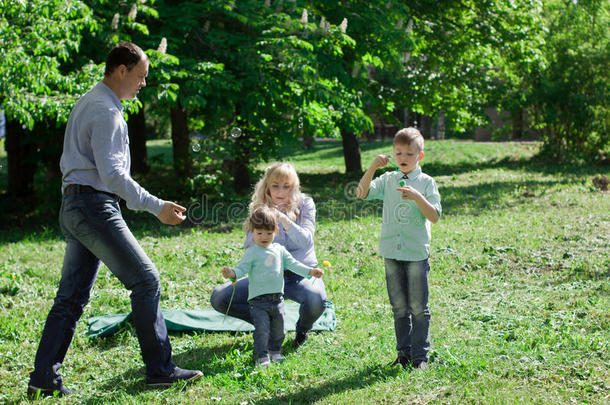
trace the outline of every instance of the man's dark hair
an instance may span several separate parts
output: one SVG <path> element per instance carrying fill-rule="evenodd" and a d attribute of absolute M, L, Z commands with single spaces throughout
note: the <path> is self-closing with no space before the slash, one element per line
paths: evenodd
<path fill-rule="evenodd" d="M 130 70 L 139 63 L 140 60 L 147 60 L 147 55 L 143 52 L 141 48 L 134 44 L 129 42 L 119 42 L 109 53 L 106 58 L 105 75 L 106 77 L 111 75 L 115 69 L 121 65 L 125 65 L 129 71 Z"/>

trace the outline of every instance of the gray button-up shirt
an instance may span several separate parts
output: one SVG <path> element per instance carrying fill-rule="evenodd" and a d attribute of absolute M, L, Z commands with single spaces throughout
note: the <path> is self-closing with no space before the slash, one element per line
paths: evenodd
<path fill-rule="evenodd" d="M 125 200 L 129 209 L 147 211 L 156 216 L 161 212 L 164 201 L 150 194 L 130 177 L 130 160 L 128 130 L 123 115 L 123 106 L 114 92 L 104 83 L 100 82 L 79 99 L 72 111 L 66 129 L 60 165 L 62 173 L 62 191 L 69 184 L 88 185 L 98 190 L 116 194 Z"/>

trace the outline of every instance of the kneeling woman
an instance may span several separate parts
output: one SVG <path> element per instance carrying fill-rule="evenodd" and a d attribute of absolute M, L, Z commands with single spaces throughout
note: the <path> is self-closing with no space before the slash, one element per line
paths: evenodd
<path fill-rule="evenodd" d="M 276 163 L 266 169 L 264 176 L 256 185 L 249 208 L 250 212 L 257 207 L 265 205 L 275 210 L 280 221 L 279 232 L 273 242 L 283 245 L 295 259 L 310 267 L 318 267 L 314 247 L 315 215 L 315 205 L 313 199 L 301 193 L 299 179 L 294 167 L 289 163 Z M 307 340 L 307 335 L 313 324 L 325 311 L 326 294 L 323 279 L 313 281 L 286 270 L 284 295 L 286 299 L 294 300 L 300 304 L 299 320 L 296 325 L 296 333 L 294 343 L 295 349 Z M 211 296 L 211 304 L 217 311 L 231 315 L 252 324 L 248 302 L 248 277 L 236 282 L 234 295 L 231 282 L 216 287 Z M 252 245 L 252 232 L 247 233 L 244 248 Z M 233 293 L 233 299 L 229 308 L 229 302 Z"/>

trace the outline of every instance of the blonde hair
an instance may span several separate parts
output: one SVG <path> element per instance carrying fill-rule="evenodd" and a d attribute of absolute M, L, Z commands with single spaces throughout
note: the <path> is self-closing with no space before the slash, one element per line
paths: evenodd
<path fill-rule="evenodd" d="M 422 135 L 419 130 L 413 127 L 408 127 L 400 130 L 396 133 L 393 140 L 393 144 L 412 146 L 416 148 L 418 152 L 424 152 L 424 139 Z"/>
<path fill-rule="evenodd" d="M 264 176 L 256 183 L 249 207 L 249 213 L 253 213 L 258 207 L 264 206 L 277 208 L 290 218 L 294 222 L 300 214 L 299 207 L 303 199 L 303 195 L 300 190 L 300 181 L 293 165 L 285 162 L 277 162 L 266 168 Z M 274 204 L 269 190 L 272 182 L 284 180 L 292 185 L 290 200 L 289 205 L 278 207 Z M 244 224 L 244 229 L 249 228 L 249 222 Z"/>

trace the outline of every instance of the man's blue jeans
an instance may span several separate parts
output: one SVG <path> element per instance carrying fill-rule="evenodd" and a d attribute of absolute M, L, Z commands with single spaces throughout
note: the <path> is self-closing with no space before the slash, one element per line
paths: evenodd
<path fill-rule="evenodd" d="M 266 294 L 255 297 L 248 301 L 251 315 L 255 329 L 253 334 L 254 342 L 254 351 L 257 359 L 267 358 L 270 352 L 281 352 L 283 342 L 285 335 L 284 325 L 285 309 L 284 300 L 282 294 L 277 294 Z"/>
<path fill-rule="evenodd" d="M 284 297 L 300 303 L 299 316 L 296 326 L 296 332 L 308 332 L 312 327 L 315 322 L 324 312 L 327 298 L 324 283 L 322 279 L 309 279 L 297 275 L 285 276 Z M 229 282 L 216 287 L 213 292 L 211 298 L 211 304 L 214 309 L 222 313 L 226 313 L 229 308 L 229 315 L 243 320 L 249 323 L 253 324 L 248 302 L 248 290 L 249 280 L 247 277 L 238 280 L 234 286 Z M 235 291 L 232 303 L 231 298 L 233 291 L 235 287 Z"/>
<path fill-rule="evenodd" d="M 430 314 L 428 306 L 428 274 L 430 269 L 428 260 L 409 262 L 385 258 L 386 281 L 388 293 L 394 317 L 394 322 L 398 354 L 412 359 L 413 363 L 427 361 L 430 344 L 429 334 Z"/>
<path fill-rule="evenodd" d="M 122 217 L 118 202 L 109 195 L 101 193 L 89 193 L 64 196 L 60 213 L 60 225 L 67 242 L 59 287 L 45 325 L 35 359 L 35 369 L 30 375 L 30 385 L 42 388 L 59 387 L 62 382 L 57 370 L 61 366 L 72 339 L 77 323 L 87 302 L 102 261 L 130 292 L 132 316 L 146 369 L 146 375 L 152 377 L 169 375 L 175 368 L 171 361 L 171 348 L 164 320 L 160 310 L 160 286 L 158 272 L 130 231 Z"/>

